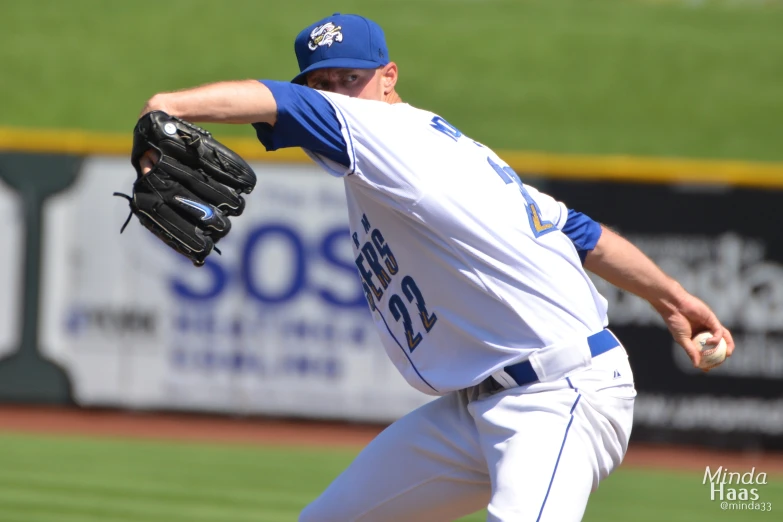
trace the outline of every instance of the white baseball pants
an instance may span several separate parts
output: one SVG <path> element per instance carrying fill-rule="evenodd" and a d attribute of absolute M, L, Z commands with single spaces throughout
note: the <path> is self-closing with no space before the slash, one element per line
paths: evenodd
<path fill-rule="evenodd" d="M 594 358 L 591 367 L 554 382 L 541 383 L 493 392 L 483 385 L 452 393 L 434 400 L 393 423 L 365 448 L 348 468 L 313 502 L 300 515 L 300 522 L 341 522 L 356 521 L 381 522 L 450 521 L 487 507 L 489 521 L 520 522 L 568 522 L 581 520 L 590 494 L 606 476 L 620 464 L 626 451 L 631 429 L 635 393 L 632 374 L 624 348 L 620 346 Z"/>

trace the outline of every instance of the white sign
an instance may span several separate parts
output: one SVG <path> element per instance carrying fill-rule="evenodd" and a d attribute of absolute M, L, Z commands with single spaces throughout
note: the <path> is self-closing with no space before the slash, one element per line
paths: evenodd
<path fill-rule="evenodd" d="M 387 359 L 376 334 L 356 272 L 348 230 L 343 183 L 308 165 L 253 164 L 259 180 L 242 217 L 232 218 L 232 232 L 218 244 L 223 256 L 212 253 L 203 267 L 197 268 L 148 232 L 134 218 L 122 236 L 118 232 L 128 213 L 127 202 L 110 194 L 130 187 L 136 176 L 125 158 L 88 158 L 75 185 L 46 203 L 41 337 L 48 355 L 66 365 L 74 380 L 75 399 L 81 404 L 264 413 L 364 420 L 393 420 L 431 399 L 409 387 Z"/>
<path fill-rule="evenodd" d="M 3 223 L 2 232 L 2 248 L 0 248 L 0 359 L 18 350 L 21 340 L 22 309 L 23 297 L 22 291 L 23 285 L 24 227 L 23 206 L 18 194 L 0 180 L 0 223 Z"/>

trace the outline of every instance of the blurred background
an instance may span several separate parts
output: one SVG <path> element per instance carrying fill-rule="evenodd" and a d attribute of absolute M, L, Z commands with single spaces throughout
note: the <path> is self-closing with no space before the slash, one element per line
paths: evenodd
<path fill-rule="evenodd" d="M 710 304 L 734 336 L 738 350 L 728 363 L 707 375 L 693 370 L 649 305 L 596 279 L 596 286 L 610 300 L 610 325 L 627 347 L 639 389 L 631 447 L 625 463 L 593 495 L 585 521 L 774 520 L 783 505 L 783 252 L 778 211 L 783 198 L 783 2 L 755 0 L 519 0 L 207 1 L 0 0 L 0 311 L 0 522 L 106 521 L 291 521 L 383 426 L 430 399 L 409 388 L 386 359 L 372 325 L 351 258 L 343 185 L 324 175 L 297 150 L 265 154 L 249 126 L 210 125 L 209 131 L 249 160 L 260 178 L 242 218 L 201 270 L 190 266 L 134 222 L 119 236 L 128 208 L 112 191 L 128 191 L 136 175 L 129 163 L 131 132 L 142 105 L 153 94 L 220 80 L 248 78 L 290 79 L 298 72 L 292 42 L 301 28 L 334 12 L 360 13 L 384 27 L 391 56 L 401 69 L 398 90 L 405 102 L 440 114 L 464 133 L 498 151 L 525 181 L 623 233 L 687 288 Z M 758 494 L 774 511 L 722 512 L 702 482 L 706 466 L 770 475 Z M 484 520 L 482 511 L 462 520 Z"/>

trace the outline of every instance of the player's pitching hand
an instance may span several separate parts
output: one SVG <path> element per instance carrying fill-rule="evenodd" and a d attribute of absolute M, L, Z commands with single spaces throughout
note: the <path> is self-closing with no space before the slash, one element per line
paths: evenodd
<path fill-rule="evenodd" d="M 663 318 L 675 341 L 683 347 L 695 367 L 699 367 L 701 356 L 701 348 L 697 342 L 692 339 L 697 333 L 707 330 L 713 333 L 713 337 L 708 340 L 708 344 L 717 344 L 722 337 L 727 343 L 726 358 L 731 356 L 735 346 L 730 331 L 722 325 L 714 313 L 704 302 L 693 296 L 686 293 L 679 301 L 676 307 L 668 308 L 659 311 Z"/>

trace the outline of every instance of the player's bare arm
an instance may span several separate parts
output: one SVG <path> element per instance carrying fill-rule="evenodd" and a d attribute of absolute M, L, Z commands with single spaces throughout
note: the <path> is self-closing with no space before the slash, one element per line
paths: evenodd
<path fill-rule="evenodd" d="M 246 80 L 218 82 L 175 92 L 158 93 L 148 100 L 141 112 L 140 116 L 155 110 L 161 110 L 169 114 L 192 122 L 249 124 L 259 122 L 274 124 L 277 116 L 277 105 L 270 90 L 258 80 Z"/>
<path fill-rule="evenodd" d="M 584 265 L 587 269 L 611 283 L 648 301 L 662 317 L 677 343 L 683 347 L 696 367 L 699 363 L 700 349 L 692 339 L 699 331 L 708 330 L 714 334 L 709 343 L 716 343 L 723 337 L 727 344 L 727 357 L 734 351 L 734 344 L 730 331 L 722 325 L 716 316 L 706 304 L 686 291 L 679 283 L 667 275 L 649 258 L 631 243 L 603 225 L 602 233 L 594 250 L 587 255 Z"/>
<path fill-rule="evenodd" d="M 277 115 L 277 104 L 272 94 L 267 87 L 257 80 L 240 80 L 219 82 L 173 92 L 158 93 L 149 99 L 140 113 L 140 117 L 150 112 L 159 110 L 191 122 L 248 124 L 258 122 L 275 123 Z M 146 175 L 159 159 L 157 152 L 151 148 L 140 160 L 142 172 Z"/>

